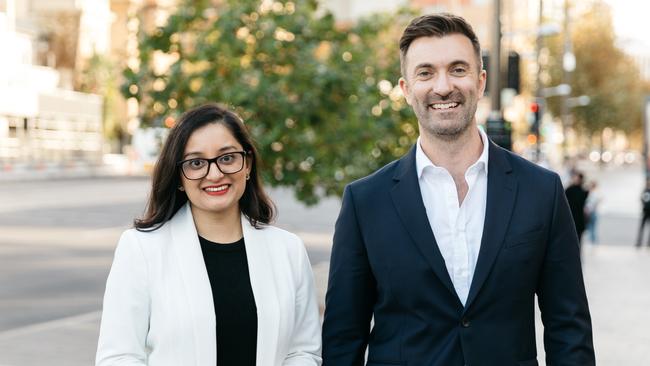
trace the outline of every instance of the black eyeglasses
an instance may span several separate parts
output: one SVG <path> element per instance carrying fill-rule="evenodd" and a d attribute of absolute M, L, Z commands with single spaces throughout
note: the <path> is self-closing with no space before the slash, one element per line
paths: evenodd
<path fill-rule="evenodd" d="M 244 151 L 235 151 L 226 153 L 210 159 L 200 158 L 192 158 L 177 163 L 181 168 L 183 175 L 190 180 L 197 180 L 206 177 L 209 173 L 210 166 L 215 163 L 218 169 L 224 174 L 233 174 L 242 170 L 244 166 L 245 157 L 248 153 Z"/>

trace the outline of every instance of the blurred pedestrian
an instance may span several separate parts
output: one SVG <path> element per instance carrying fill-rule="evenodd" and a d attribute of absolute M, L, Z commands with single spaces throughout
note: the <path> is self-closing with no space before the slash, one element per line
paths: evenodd
<path fill-rule="evenodd" d="M 351 183 L 346 187 L 334 234 L 323 328 L 323 366 L 362 366 L 367 357 L 367 365 L 457 366 L 472 365 L 537 365 L 534 310 L 536 293 L 544 324 L 546 361 L 550 364 L 591 366 L 595 364 L 590 316 L 583 280 L 577 242 L 559 176 L 499 147 L 478 127 L 475 113 L 486 84 L 486 72 L 482 69 L 479 39 L 464 18 L 450 14 L 438 13 L 415 18 L 405 29 L 400 40 L 401 89 L 417 117 L 419 137 L 408 153 L 369 176 Z"/>
<path fill-rule="evenodd" d="M 585 213 L 586 229 L 589 239 L 592 244 L 598 244 L 598 231 L 597 227 L 599 216 L 599 207 L 603 199 L 600 190 L 596 181 L 591 181 L 588 185 L 588 196 L 585 205 Z"/>
<path fill-rule="evenodd" d="M 650 220 L 650 180 L 646 181 L 646 186 L 641 196 L 642 210 L 642 216 L 638 234 L 636 245 L 637 247 L 641 247 L 644 228 L 645 224 Z M 650 235 L 648 238 L 648 246 L 650 246 Z"/>
<path fill-rule="evenodd" d="M 571 212 L 573 220 L 578 237 L 578 243 L 580 244 L 582 240 L 582 236 L 585 229 L 585 206 L 589 193 L 584 187 L 584 176 L 582 172 L 575 170 L 572 172 L 570 184 L 565 191 L 565 193 Z"/>
<path fill-rule="evenodd" d="M 320 320 L 310 264 L 302 241 L 295 235 L 269 225 L 274 215 L 273 204 L 264 191 L 258 172 L 258 155 L 247 129 L 237 115 L 216 105 L 208 104 L 186 112 L 170 132 L 155 166 L 147 208 L 144 217 L 135 221 L 135 228 L 124 232 L 118 244 L 106 287 L 96 361 L 97 365 L 239 365 L 243 366 L 320 365 Z"/>

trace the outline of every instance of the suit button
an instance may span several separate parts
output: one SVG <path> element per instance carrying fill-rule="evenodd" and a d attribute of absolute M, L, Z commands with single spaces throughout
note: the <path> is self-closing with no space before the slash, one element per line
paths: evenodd
<path fill-rule="evenodd" d="M 461 320 L 461 326 L 464 328 L 468 328 L 470 327 L 470 323 L 469 319 L 468 319 L 465 317 L 464 316 Z"/>

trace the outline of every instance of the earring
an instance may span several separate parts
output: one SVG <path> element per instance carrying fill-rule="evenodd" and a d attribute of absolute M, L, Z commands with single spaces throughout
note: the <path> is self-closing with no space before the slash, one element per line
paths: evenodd
<path fill-rule="evenodd" d="M 251 174 L 247 173 L 245 178 L 247 179 L 245 180 L 249 180 L 250 179 L 250 175 Z"/>
<path fill-rule="evenodd" d="M 183 191 L 184 191 L 184 188 L 182 186 L 178 186 L 178 190 Z"/>

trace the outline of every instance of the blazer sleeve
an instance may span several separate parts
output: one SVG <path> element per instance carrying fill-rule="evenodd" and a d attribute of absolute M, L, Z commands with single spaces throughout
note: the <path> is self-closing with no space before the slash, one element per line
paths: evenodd
<path fill-rule="evenodd" d="M 133 231 L 129 230 L 122 235 L 116 249 L 112 266 L 107 280 L 96 359 L 96 366 L 123 365 L 146 365 L 147 357 L 145 344 L 149 326 L 150 302 L 147 284 L 147 266 L 144 254 Z"/>
<path fill-rule="evenodd" d="M 298 257 L 298 273 L 299 277 L 296 291 L 295 314 L 294 327 L 288 353 L 283 363 L 283 366 L 320 366 L 322 362 L 321 354 L 320 319 L 313 275 L 311 265 L 309 260 L 303 243 L 300 241 Z"/>
<path fill-rule="evenodd" d="M 323 366 L 362 366 L 369 337 L 371 319 L 377 296 L 375 279 L 370 266 L 366 249 L 361 233 L 358 220 L 351 186 L 347 186 L 343 196 L 342 207 L 336 223 L 330 263 L 329 278 L 323 327 Z"/>
<path fill-rule="evenodd" d="M 547 364 L 562 366 L 584 366 L 595 365 L 591 321 L 582 273 L 580 258 L 580 251 L 576 233 L 568 205 L 559 177 L 555 176 L 555 195 L 546 253 L 537 293 L 544 329 L 544 341 Z"/>

